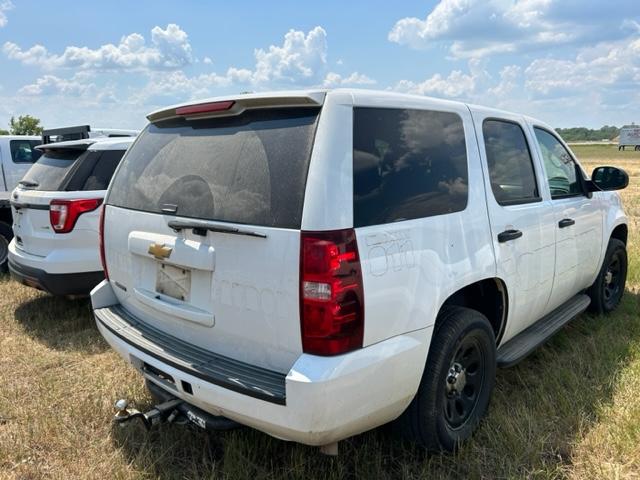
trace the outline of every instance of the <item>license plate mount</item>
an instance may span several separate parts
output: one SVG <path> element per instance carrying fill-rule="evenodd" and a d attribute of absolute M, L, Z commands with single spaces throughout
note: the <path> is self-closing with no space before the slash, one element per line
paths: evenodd
<path fill-rule="evenodd" d="M 191 275 L 191 270 L 163 263 L 158 264 L 156 280 L 156 292 L 178 300 L 188 302 L 190 299 Z"/>

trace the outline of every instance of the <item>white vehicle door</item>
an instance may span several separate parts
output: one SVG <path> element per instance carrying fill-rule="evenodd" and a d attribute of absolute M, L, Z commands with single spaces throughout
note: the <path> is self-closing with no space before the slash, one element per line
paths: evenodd
<path fill-rule="evenodd" d="M 590 285 L 593 281 L 599 266 L 597 260 L 600 256 L 602 237 L 602 213 L 594 197 L 586 193 L 580 177 L 583 173 L 569 151 L 557 136 L 548 129 L 535 125 L 533 129 L 537 140 L 537 150 L 545 171 L 556 222 L 556 261 L 553 290 L 548 307 L 549 311 L 557 307 L 577 293 Z"/>
<path fill-rule="evenodd" d="M 485 186 L 493 244 L 497 265 L 497 274 L 506 284 L 508 296 L 508 318 L 503 343 L 543 316 L 551 293 L 555 258 L 555 219 L 548 200 L 543 198 L 539 180 L 544 174 L 533 160 L 530 146 L 533 140 L 528 134 L 521 117 L 501 113 L 498 119 L 492 111 L 473 108 L 472 112 L 484 170 Z"/>

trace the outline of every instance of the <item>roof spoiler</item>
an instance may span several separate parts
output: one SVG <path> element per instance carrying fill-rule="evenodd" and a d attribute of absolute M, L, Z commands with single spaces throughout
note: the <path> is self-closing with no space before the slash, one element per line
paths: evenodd
<path fill-rule="evenodd" d="M 77 126 L 43 130 L 42 135 L 42 143 L 46 144 L 63 141 L 87 139 L 90 137 L 89 133 L 91 130 L 89 125 L 84 125 L 80 126 Z"/>
<path fill-rule="evenodd" d="M 248 109 L 256 109 L 286 107 L 320 107 L 324 100 L 325 92 L 313 92 L 308 94 L 296 94 L 277 96 L 249 96 L 245 98 L 242 96 L 234 98 L 206 100 L 201 102 L 171 107 L 150 113 L 146 118 L 151 122 L 176 118 L 196 119 L 239 115 Z"/>

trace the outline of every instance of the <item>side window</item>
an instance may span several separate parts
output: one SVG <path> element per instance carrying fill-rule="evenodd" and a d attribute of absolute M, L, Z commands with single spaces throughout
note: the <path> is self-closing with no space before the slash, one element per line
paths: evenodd
<path fill-rule="evenodd" d="M 92 170 L 80 190 L 106 190 L 113 175 L 121 159 L 124 154 L 124 150 L 113 150 L 109 151 L 104 151 L 97 161 L 95 163 Z"/>
<path fill-rule="evenodd" d="M 504 120 L 488 119 L 483 122 L 483 135 L 492 190 L 496 201 L 502 205 L 510 205 L 540 201 L 531 155 L 524 132 L 519 124 Z"/>
<path fill-rule="evenodd" d="M 569 153 L 556 137 L 549 132 L 541 128 L 536 127 L 534 130 L 541 152 L 552 198 L 559 198 L 568 196 L 581 195 L 583 194 L 581 182 L 578 176 L 578 167 Z"/>
<path fill-rule="evenodd" d="M 11 155 L 13 163 L 34 163 L 39 159 L 42 154 L 42 152 L 33 148 L 36 146 L 41 144 L 41 142 L 36 140 L 10 140 L 10 147 Z"/>
<path fill-rule="evenodd" d="M 353 155 L 354 225 L 360 227 L 457 212 L 466 209 L 468 193 L 468 172 L 465 139 L 462 119 L 456 113 L 419 110 L 376 108 L 354 108 Z"/>

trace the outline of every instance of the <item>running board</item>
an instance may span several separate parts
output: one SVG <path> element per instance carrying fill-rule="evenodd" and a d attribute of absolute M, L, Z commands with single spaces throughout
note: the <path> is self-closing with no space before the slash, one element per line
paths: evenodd
<path fill-rule="evenodd" d="M 500 347 L 497 352 L 497 363 L 499 367 L 510 367 L 522 360 L 531 353 L 539 346 L 560 330 L 564 325 L 587 309 L 590 303 L 590 298 L 586 295 L 582 294 L 578 294 L 562 305 L 533 324 Z"/>

